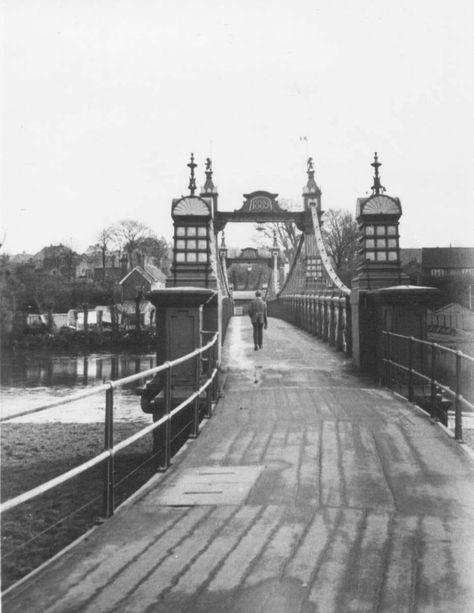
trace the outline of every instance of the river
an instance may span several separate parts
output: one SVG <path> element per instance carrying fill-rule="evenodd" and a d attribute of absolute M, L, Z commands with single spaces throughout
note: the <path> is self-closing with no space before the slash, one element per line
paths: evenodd
<path fill-rule="evenodd" d="M 121 378 L 153 367 L 157 364 L 155 354 L 119 353 L 94 353 L 86 355 L 60 355 L 46 351 L 10 352 L 4 351 L 1 356 L 0 386 L 1 408 L 1 417 L 13 415 L 28 409 L 43 405 L 81 390 L 97 386 L 108 380 Z M 15 418 L 11 421 L 24 423 L 33 422 L 91 423 L 104 421 L 105 393 L 100 394 L 57 408 L 26 416 Z M 140 400 L 136 393 L 136 383 L 114 392 L 114 416 L 117 421 L 129 420 L 149 422 L 151 416 L 143 414 L 140 408 Z"/>

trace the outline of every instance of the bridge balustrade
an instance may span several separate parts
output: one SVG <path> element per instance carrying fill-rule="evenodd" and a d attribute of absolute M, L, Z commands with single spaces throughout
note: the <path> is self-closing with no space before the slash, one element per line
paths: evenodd
<path fill-rule="evenodd" d="M 281 296 L 274 300 L 268 302 L 268 312 L 270 316 L 280 318 L 301 328 L 332 346 L 339 351 L 343 351 L 346 355 L 351 356 L 351 327 L 350 304 L 348 297 L 323 294 L 294 294 Z"/>

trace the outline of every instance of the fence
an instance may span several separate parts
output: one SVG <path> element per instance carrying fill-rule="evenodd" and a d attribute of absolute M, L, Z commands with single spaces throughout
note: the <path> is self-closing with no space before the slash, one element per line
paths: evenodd
<path fill-rule="evenodd" d="M 161 462 L 159 468 L 166 471 L 170 463 L 172 441 L 172 424 L 174 419 L 188 407 L 192 405 L 192 413 L 190 421 L 191 436 L 196 437 L 199 433 L 200 409 L 200 399 L 205 392 L 204 416 L 209 418 L 212 414 L 212 405 L 217 399 L 218 379 L 217 346 L 219 335 L 214 333 L 213 339 L 204 346 L 182 357 L 128 377 L 108 382 L 88 390 L 61 399 L 43 406 L 37 407 L 2 418 L 0 423 L 19 417 L 69 404 L 105 392 L 104 441 L 104 450 L 89 460 L 49 481 L 0 504 L 0 513 L 4 513 L 55 488 L 104 462 L 103 516 L 108 519 L 115 511 L 114 493 L 115 489 L 114 460 L 116 454 L 153 431 L 156 443 L 161 433 L 162 443 L 160 449 Z M 164 396 L 164 413 L 161 418 L 120 442 L 114 446 L 114 390 L 159 373 L 165 373 Z M 195 391 L 179 405 L 172 409 L 171 385 L 173 368 L 190 360 L 195 360 Z M 159 456 L 156 444 L 152 453 Z M 207 376 L 203 383 L 201 375 L 205 372 Z M 182 427 L 176 435 L 182 434 Z"/>
<path fill-rule="evenodd" d="M 384 331 L 384 349 L 385 385 L 390 388 L 396 387 L 411 402 L 415 402 L 430 413 L 431 417 L 448 425 L 449 409 L 454 405 L 454 432 L 456 440 L 462 441 L 463 408 L 474 415 L 474 358 L 463 353 L 438 344 L 390 332 Z"/>

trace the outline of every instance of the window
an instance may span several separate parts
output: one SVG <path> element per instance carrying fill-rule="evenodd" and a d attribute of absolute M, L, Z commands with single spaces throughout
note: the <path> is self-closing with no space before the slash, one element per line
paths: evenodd
<path fill-rule="evenodd" d="M 207 263 L 209 258 L 209 251 L 208 226 L 176 226 L 175 233 L 175 240 L 176 262 L 199 263 Z"/>
<path fill-rule="evenodd" d="M 363 260 L 367 261 L 382 262 L 395 262 L 399 259 L 398 250 L 398 244 L 397 225 L 376 224 L 364 226 L 364 235 L 362 255 Z"/>

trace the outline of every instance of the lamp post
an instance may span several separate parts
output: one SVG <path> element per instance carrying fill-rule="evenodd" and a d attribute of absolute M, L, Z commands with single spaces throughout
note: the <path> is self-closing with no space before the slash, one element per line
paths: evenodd
<path fill-rule="evenodd" d="M 273 237 L 273 243 L 271 252 L 273 260 L 273 290 L 276 296 L 278 292 L 278 260 L 279 250 L 278 246 L 276 230 L 274 230 Z"/>

